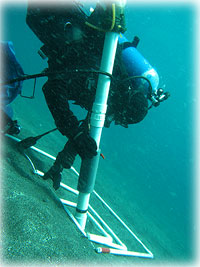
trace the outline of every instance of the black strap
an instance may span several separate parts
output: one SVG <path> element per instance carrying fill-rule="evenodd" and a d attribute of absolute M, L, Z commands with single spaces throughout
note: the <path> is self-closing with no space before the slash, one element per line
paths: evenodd
<path fill-rule="evenodd" d="M 125 42 L 121 44 L 122 50 L 127 48 L 130 47 L 135 47 L 136 48 L 140 40 L 139 37 L 135 36 L 132 42 Z"/>
<path fill-rule="evenodd" d="M 128 48 L 129 47 L 133 47 L 133 44 L 130 42 L 125 42 L 121 44 L 122 50 Z"/>
<path fill-rule="evenodd" d="M 87 210 L 83 210 L 76 208 L 76 210 L 78 213 L 82 213 L 82 214 L 87 212 Z"/>

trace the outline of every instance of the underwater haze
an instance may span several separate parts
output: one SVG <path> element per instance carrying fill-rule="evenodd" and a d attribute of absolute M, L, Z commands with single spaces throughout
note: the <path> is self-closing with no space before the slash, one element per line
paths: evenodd
<path fill-rule="evenodd" d="M 166 243 L 163 239 L 162 247 L 157 246 L 156 251 L 162 250 L 162 260 L 179 263 L 193 261 L 195 257 L 195 232 L 194 207 L 195 169 L 195 111 L 197 91 L 195 87 L 195 36 L 196 30 L 195 25 L 197 16 L 194 5 L 168 4 L 164 5 L 150 4 L 135 5 L 128 2 L 125 13 L 127 30 L 125 35 L 130 42 L 137 35 L 140 39 L 138 49 L 142 54 L 158 72 L 160 79 L 159 86 L 170 92 L 170 96 L 168 100 L 149 110 L 147 117 L 140 123 L 128 126 L 128 129 L 112 124 L 110 128 L 103 130 L 100 147 L 102 152 L 105 156 L 105 161 L 101 160 L 98 172 L 96 186 L 97 192 L 110 200 L 109 204 L 114 207 L 130 226 L 133 225 L 140 234 L 142 240 L 147 242 L 154 253 L 159 233 L 155 232 L 147 237 L 144 226 L 140 232 L 140 224 L 136 219 L 134 206 L 137 205 L 139 212 L 149 219 L 141 223 L 147 227 L 153 222 L 166 238 Z M 2 37 L 4 41 L 9 40 L 13 42 L 17 58 L 27 74 L 39 73 L 48 65 L 37 53 L 42 44 L 26 24 L 26 2 L 18 4 L 4 4 L 2 11 L 3 17 Z M 54 127 L 54 123 L 46 104 L 41 89 L 46 79 L 42 78 L 37 81 L 36 96 L 34 100 L 26 100 L 19 98 L 12 104 L 14 111 L 14 116 L 22 125 L 21 137 L 27 137 L 29 133 L 41 133 Z M 55 155 L 64 146 L 65 140 L 61 135 L 57 144 L 48 146 L 48 139 L 45 144 L 45 150 Z M 30 95 L 32 91 L 33 82 L 25 81 L 23 87 L 23 93 Z M 123 200 L 118 204 L 111 200 L 115 198 L 115 190 Z M 81 112 L 76 106 L 74 110 L 81 116 Z M 26 115 L 31 123 L 26 124 Z"/>

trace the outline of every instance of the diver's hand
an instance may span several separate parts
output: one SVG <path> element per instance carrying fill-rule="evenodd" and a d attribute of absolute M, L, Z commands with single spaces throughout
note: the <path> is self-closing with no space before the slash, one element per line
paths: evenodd
<path fill-rule="evenodd" d="M 49 171 L 44 174 L 43 178 L 44 180 L 51 179 L 53 182 L 53 186 L 55 190 L 59 189 L 62 178 L 62 172 L 63 168 L 61 164 L 55 163 L 54 164 L 49 170 Z"/>
<path fill-rule="evenodd" d="M 97 145 L 94 139 L 92 137 L 91 138 L 87 132 L 79 131 L 75 136 L 72 141 L 73 141 L 75 149 L 82 159 L 88 158 L 92 158 L 92 157 L 97 155 Z"/>

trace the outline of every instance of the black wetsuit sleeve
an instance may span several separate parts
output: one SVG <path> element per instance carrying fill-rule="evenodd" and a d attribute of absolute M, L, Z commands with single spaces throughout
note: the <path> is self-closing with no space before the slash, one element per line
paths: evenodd
<path fill-rule="evenodd" d="M 46 102 L 53 117 L 56 125 L 59 131 L 65 136 L 70 139 L 74 137 L 75 134 L 77 134 L 78 130 L 79 123 L 77 119 L 74 115 L 72 111 L 70 110 L 68 101 L 67 96 L 64 91 L 65 88 L 63 88 L 59 81 L 54 81 L 48 80 L 43 87 L 43 91 L 46 101 Z"/>

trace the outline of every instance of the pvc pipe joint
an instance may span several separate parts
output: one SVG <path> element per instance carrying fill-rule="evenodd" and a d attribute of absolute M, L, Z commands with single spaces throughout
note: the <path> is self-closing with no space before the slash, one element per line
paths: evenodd
<path fill-rule="evenodd" d="M 101 113 L 102 114 L 98 113 L 99 114 L 95 113 L 92 113 L 91 115 L 90 122 L 91 126 L 95 127 L 96 128 L 103 128 L 105 119 L 105 114 Z"/>

